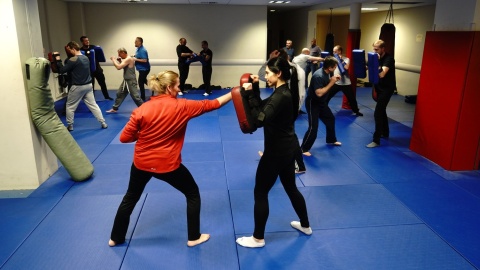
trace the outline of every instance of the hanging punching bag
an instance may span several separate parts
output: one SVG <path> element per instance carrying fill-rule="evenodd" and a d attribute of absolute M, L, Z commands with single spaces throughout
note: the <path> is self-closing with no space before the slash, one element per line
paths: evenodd
<path fill-rule="evenodd" d="M 332 10 L 334 9 L 330 8 L 331 12 L 330 17 L 329 27 L 328 32 L 326 36 L 324 51 L 329 52 L 330 55 L 333 55 L 334 39 L 334 35 L 332 32 Z"/>
<path fill-rule="evenodd" d="M 393 9 L 393 1 L 392 1 L 384 23 L 381 28 L 381 33 L 380 31 L 379 39 L 383 40 L 385 43 L 385 52 L 389 54 L 393 57 L 394 57 L 395 42 L 395 35 L 396 29 L 394 24 Z M 372 88 L 372 97 L 375 101 L 377 97 L 377 94 L 373 86 Z M 395 94 L 397 93 L 397 89 L 395 85 Z M 395 74 L 395 70 L 392 70 L 388 72 L 394 72 Z"/>

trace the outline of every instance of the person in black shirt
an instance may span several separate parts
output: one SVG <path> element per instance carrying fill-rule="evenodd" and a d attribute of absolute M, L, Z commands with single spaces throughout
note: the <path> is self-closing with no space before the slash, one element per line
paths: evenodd
<path fill-rule="evenodd" d="M 202 50 L 199 54 L 202 58 L 203 59 L 202 64 L 202 73 L 205 90 L 204 96 L 209 96 L 212 92 L 211 87 L 212 65 L 213 52 L 209 49 L 208 44 L 208 42 L 204 40 L 201 44 L 202 48 Z"/>
<path fill-rule="evenodd" d="M 186 45 L 188 41 L 184 38 L 180 38 L 179 43 L 181 44 L 177 45 L 176 50 L 178 58 L 178 65 L 180 80 L 180 88 L 181 92 L 177 93 L 182 96 L 185 90 L 185 83 L 188 77 L 190 64 L 190 63 L 186 61 L 194 56 L 194 55 L 193 51 L 189 49 Z"/>
<path fill-rule="evenodd" d="M 96 66 L 95 71 L 91 73 L 91 76 L 97 80 L 99 85 L 100 85 L 101 89 L 103 95 L 106 100 L 114 100 L 109 95 L 105 80 L 105 77 L 102 69 L 98 61 L 95 60 L 95 64 Z M 87 36 L 84 36 L 80 37 L 80 39 L 81 44 L 82 42 L 82 46 L 79 50 L 84 52 L 83 54 L 88 57 L 90 53 L 90 50 L 95 48 L 97 46 L 89 44 L 89 40 Z M 93 80 L 92 79 L 93 90 L 95 86 L 95 81 Z"/>
<path fill-rule="evenodd" d="M 392 56 L 385 52 L 385 45 L 383 40 L 378 40 L 372 44 L 373 49 L 379 56 L 379 79 L 377 84 L 374 84 L 375 91 L 377 92 L 377 102 L 374 113 L 375 125 L 375 131 L 373 135 L 373 141 L 365 146 L 369 148 L 372 148 L 380 146 L 380 137 L 387 138 L 389 137 L 389 127 L 386 109 L 391 97 L 395 90 L 396 86 L 395 65 L 395 61 Z"/>
<path fill-rule="evenodd" d="M 298 115 L 299 97 L 298 80 L 296 68 L 291 66 L 286 59 L 278 57 L 268 60 L 265 77 L 269 86 L 274 88 L 272 95 L 264 100 L 260 99 L 259 82 L 258 75 L 252 75 L 253 85 L 249 83 L 243 86 L 248 99 L 248 103 L 256 120 L 256 126 L 264 128 L 264 151 L 257 168 L 255 180 L 254 197 L 255 202 L 254 211 L 254 219 L 255 225 L 253 236 L 247 237 L 240 237 L 235 241 L 241 246 L 253 248 L 257 248 L 265 246 L 264 233 L 269 213 L 269 204 L 268 195 L 278 176 L 284 188 L 300 221 L 291 221 L 291 226 L 307 235 L 312 235 L 312 230 L 309 223 L 306 205 L 303 195 L 299 191 L 295 183 L 295 151 L 299 146 L 294 127 L 294 121 Z M 291 81 L 291 90 L 287 82 Z"/>

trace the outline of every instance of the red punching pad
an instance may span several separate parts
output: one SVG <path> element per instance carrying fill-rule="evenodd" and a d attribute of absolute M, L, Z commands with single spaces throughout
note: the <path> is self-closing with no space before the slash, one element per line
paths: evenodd
<path fill-rule="evenodd" d="M 59 54 L 54 54 L 56 53 L 49 52 L 48 55 L 48 59 L 50 62 L 50 66 L 53 73 L 58 73 L 58 68 L 56 58 L 56 56 L 59 56 Z"/>
<path fill-rule="evenodd" d="M 250 108 L 248 103 L 248 99 L 241 93 L 245 91 L 242 86 L 245 83 L 251 83 L 252 81 L 249 73 L 246 73 L 241 76 L 240 81 L 240 85 L 233 88 L 231 92 L 232 96 L 232 99 L 237 116 L 241 131 L 246 134 L 247 133 L 253 133 L 257 129 L 254 123 L 254 119 L 251 114 Z"/>

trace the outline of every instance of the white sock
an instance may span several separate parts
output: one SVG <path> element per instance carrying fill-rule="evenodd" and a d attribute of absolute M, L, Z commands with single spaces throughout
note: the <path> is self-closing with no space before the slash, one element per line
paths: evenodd
<path fill-rule="evenodd" d="M 237 244 L 238 244 L 244 247 L 255 248 L 257 248 L 265 246 L 265 241 L 259 242 L 256 241 L 252 236 L 248 237 L 241 237 L 236 240 Z"/>
<path fill-rule="evenodd" d="M 313 231 L 312 231 L 311 227 L 306 228 L 301 226 L 300 222 L 298 221 L 292 221 L 290 224 L 292 227 L 298 230 L 307 235 L 311 235 Z"/>

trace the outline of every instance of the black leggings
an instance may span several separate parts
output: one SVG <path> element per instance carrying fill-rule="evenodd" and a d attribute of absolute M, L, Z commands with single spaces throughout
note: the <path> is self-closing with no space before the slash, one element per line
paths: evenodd
<path fill-rule="evenodd" d="M 188 240 L 193 241 L 200 238 L 200 216 L 201 200 L 198 187 L 191 174 L 187 168 L 182 163 L 178 169 L 171 172 L 165 173 L 154 173 L 141 170 L 137 168 L 132 163 L 128 189 L 118 209 L 114 222 L 110 238 L 118 244 L 125 242 L 125 237 L 127 232 L 131 214 L 136 204 L 139 200 L 143 192 L 146 185 L 152 177 L 165 181 L 173 187 L 181 192 L 185 195 L 187 203 L 187 216 Z"/>
<path fill-rule="evenodd" d="M 290 200 L 295 211 L 299 218 L 302 227 L 310 227 L 308 217 L 306 205 L 303 195 L 299 191 L 295 183 L 295 174 L 294 155 L 293 153 L 285 156 L 270 155 L 269 152 L 265 152 L 261 158 L 257 169 L 256 174 L 254 193 L 254 213 L 255 227 L 253 236 L 258 239 L 264 239 L 264 233 L 269 213 L 269 205 L 268 194 L 279 176 L 282 184 Z"/>

